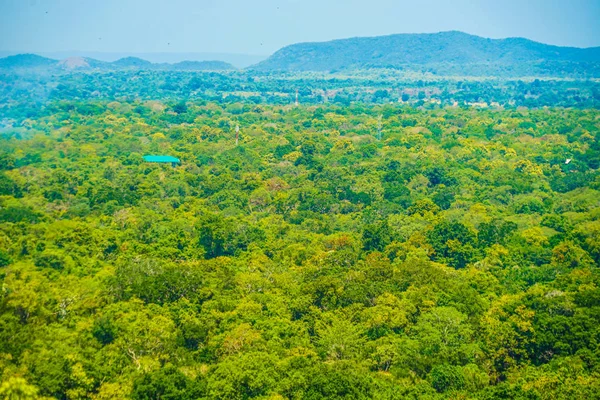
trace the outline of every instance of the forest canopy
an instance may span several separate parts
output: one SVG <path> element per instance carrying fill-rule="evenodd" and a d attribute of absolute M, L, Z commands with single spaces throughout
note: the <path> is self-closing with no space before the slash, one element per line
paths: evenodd
<path fill-rule="evenodd" d="M 190 98 L 72 98 L 64 95 L 27 109 L 16 104 L 4 107 L 0 157 L 0 398 L 113 399 L 294 399 L 513 398 L 518 399 L 597 398 L 600 391 L 600 113 L 595 108 L 477 108 L 348 102 L 296 106 Z M 168 155 L 182 161 L 176 166 L 144 162 L 144 155 Z"/>

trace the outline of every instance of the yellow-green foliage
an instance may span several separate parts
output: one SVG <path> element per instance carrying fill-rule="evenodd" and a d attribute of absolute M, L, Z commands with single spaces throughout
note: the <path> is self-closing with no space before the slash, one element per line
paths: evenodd
<path fill-rule="evenodd" d="M 172 108 L 159 102 L 129 102 L 123 99 L 116 102 L 55 102 L 0 138 L 0 398 L 116 399 L 377 398 L 593 398 L 599 394 L 600 352 L 600 175 L 600 114 L 595 110 L 468 110 L 452 108 L 425 110 L 393 105 L 300 107 L 192 102 Z M 172 155 L 182 160 L 179 166 L 144 163 L 142 155 Z M 377 139 L 379 114 L 383 116 L 381 141 Z M 235 144 L 235 125 L 241 126 L 239 144 Z"/>

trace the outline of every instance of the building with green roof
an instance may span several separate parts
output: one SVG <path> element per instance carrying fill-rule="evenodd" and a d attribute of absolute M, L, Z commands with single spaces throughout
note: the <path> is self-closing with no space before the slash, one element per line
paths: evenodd
<path fill-rule="evenodd" d="M 172 156 L 158 155 L 145 155 L 147 156 L 143 156 L 144 161 L 154 163 L 169 163 L 173 166 L 175 166 L 181 162 L 178 158 Z"/>

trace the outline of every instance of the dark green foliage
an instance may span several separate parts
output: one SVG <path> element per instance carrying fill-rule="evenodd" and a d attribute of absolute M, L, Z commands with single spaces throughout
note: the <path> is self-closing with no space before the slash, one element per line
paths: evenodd
<path fill-rule="evenodd" d="M 132 394 L 131 398 L 135 400 L 195 400 L 204 396 L 204 389 L 201 382 L 194 381 L 172 366 L 162 368 L 154 372 L 145 374 L 140 378 L 134 381 Z"/>
<path fill-rule="evenodd" d="M 281 383 L 284 388 L 283 393 L 292 398 L 301 398 L 314 400 L 321 399 L 343 399 L 347 400 L 354 399 L 368 399 L 373 398 L 374 384 L 368 375 L 362 374 L 351 365 L 347 364 L 329 366 L 325 365 L 319 365 L 298 370 L 309 379 L 298 380 L 298 376 L 290 376 Z"/>
<path fill-rule="evenodd" d="M 38 267 L 45 268 L 50 268 L 56 270 L 62 270 L 68 266 L 68 256 L 66 256 L 61 252 L 54 250 L 47 249 L 35 256 L 34 260 L 34 264 Z"/>
<path fill-rule="evenodd" d="M 398 203 L 405 207 L 407 207 L 410 203 L 410 191 L 405 185 L 396 182 L 388 183 L 387 182 L 383 184 L 384 190 L 384 199 Z"/>
<path fill-rule="evenodd" d="M 174 112 L 178 114 L 182 114 L 187 112 L 187 106 L 185 102 L 181 102 L 176 104 L 172 108 Z"/>
<path fill-rule="evenodd" d="M 492 386 L 487 388 L 482 394 L 481 398 L 485 400 L 494 400 L 498 399 L 507 400 L 538 400 L 541 398 L 540 395 L 532 391 L 528 391 L 524 390 L 521 386 L 503 382 L 496 386 Z"/>
<path fill-rule="evenodd" d="M 293 146 L 288 144 L 289 145 L 278 145 L 275 149 L 274 154 L 276 157 L 281 159 L 283 156 L 295 150 Z"/>
<path fill-rule="evenodd" d="M 577 189 L 577 188 L 589 186 L 596 178 L 598 176 L 597 173 L 593 173 L 569 172 L 563 176 L 556 178 L 550 182 L 553 190 L 558 192 L 565 193 Z"/>
<path fill-rule="evenodd" d="M 436 193 L 432 198 L 433 201 L 440 209 L 445 210 L 449 209 L 455 199 L 455 195 L 452 189 L 447 188 L 443 188 Z"/>
<path fill-rule="evenodd" d="M 477 246 L 476 237 L 474 233 L 461 223 L 443 221 L 433 227 L 432 231 L 428 233 L 428 241 L 435 250 L 434 259 L 446 262 L 450 265 L 456 268 L 463 268 L 476 257 L 477 253 L 475 247 Z"/>
<path fill-rule="evenodd" d="M 429 374 L 429 378 L 433 387 L 441 394 L 450 390 L 459 390 L 464 388 L 465 384 L 465 379 L 460 367 L 444 364 L 439 366 L 435 366 Z"/>
<path fill-rule="evenodd" d="M 208 215 L 202 218 L 198 226 L 199 238 L 199 244 L 205 249 L 205 258 L 211 258 L 229 255 L 233 255 L 240 251 L 244 251 L 250 243 L 261 241 L 263 239 L 264 233 L 258 228 L 242 224 L 238 224 L 233 220 L 224 218 L 220 215 Z"/>
<path fill-rule="evenodd" d="M 507 238 L 517 230 L 517 225 L 512 222 L 507 222 L 499 220 L 494 220 L 494 221 L 482 223 L 479 227 L 479 231 L 477 237 L 479 245 L 483 247 L 488 247 L 494 244 L 505 244 Z"/>
<path fill-rule="evenodd" d="M 1 154 L 0 152 L 0 170 L 10 170 L 14 168 L 15 168 L 15 160 L 16 162 L 14 155 L 7 153 L 2 152 Z"/>
<path fill-rule="evenodd" d="M 363 247 L 365 251 L 382 251 L 392 240 L 390 229 L 387 221 L 382 221 L 372 224 L 368 224 L 364 227 L 362 235 Z"/>
<path fill-rule="evenodd" d="M 542 216 L 541 225 L 557 230 L 559 232 L 565 232 L 569 227 L 569 223 L 568 225 L 567 219 L 560 215 L 552 214 Z"/>
<path fill-rule="evenodd" d="M 92 334 L 101 344 L 106 345 L 111 343 L 114 341 L 116 333 L 116 328 L 114 323 L 108 318 L 103 317 L 96 320 L 92 329 Z"/>
<path fill-rule="evenodd" d="M 4 250 L 0 249 L 0 267 L 4 267 L 10 264 L 12 260 L 11 259 L 10 257 Z"/>
<path fill-rule="evenodd" d="M 29 207 L 23 206 L 8 206 L 8 207 L 0 209 L 0 222 L 4 222 L 19 223 L 19 222 L 34 223 L 38 222 L 40 218 L 40 214 L 35 211 Z"/>

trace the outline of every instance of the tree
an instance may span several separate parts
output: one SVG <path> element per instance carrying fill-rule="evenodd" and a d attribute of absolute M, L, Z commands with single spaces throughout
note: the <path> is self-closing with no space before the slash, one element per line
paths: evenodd
<path fill-rule="evenodd" d="M 204 386 L 202 380 L 194 381 L 172 366 L 167 366 L 156 371 L 145 374 L 134 382 L 131 398 L 135 400 L 172 399 L 193 400 L 204 396 Z"/>
<path fill-rule="evenodd" d="M 480 351 L 477 344 L 472 343 L 473 333 L 472 327 L 468 324 L 466 315 L 461 313 L 453 307 L 435 307 L 430 311 L 420 316 L 417 323 L 411 330 L 411 335 L 419 344 L 422 364 L 419 368 L 429 369 L 431 366 L 446 362 L 452 364 L 465 364 L 474 360 Z"/>
<path fill-rule="evenodd" d="M 456 268 L 464 268 L 468 263 L 473 261 L 477 255 L 475 247 L 477 245 L 475 234 L 464 225 L 458 222 L 450 222 L 444 221 L 434 226 L 427 236 L 429 242 L 435 250 L 434 259 L 447 263 Z"/>
<path fill-rule="evenodd" d="M 318 342 L 324 357 L 330 360 L 340 360 L 357 358 L 364 342 L 364 338 L 360 329 L 357 325 L 345 319 L 341 319 L 334 317 L 330 323 L 322 323 L 317 326 L 316 330 L 319 338 Z"/>
<path fill-rule="evenodd" d="M 365 225 L 362 235 L 363 243 L 363 249 L 366 251 L 383 251 L 386 246 L 392 241 L 391 232 L 390 228 L 386 219 L 373 224 L 369 224 Z"/>
<path fill-rule="evenodd" d="M 45 399 L 39 396 L 38 390 L 35 386 L 28 384 L 26 380 L 22 378 L 16 377 L 11 377 L 4 381 L 0 385 L 0 398 L 8 400 L 34 400 Z"/>
<path fill-rule="evenodd" d="M 436 366 L 433 368 L 429 375 L 432 386 L 440 393 L 444 393 L 450 390 L 459 390 L 464 388 L 465 384 L 465 379 L 460 367 L 445 364 Z"/>
<path fill-rule="evenodd" d="M 2 250 L 0 250 L 0 267 L 4 267 L 10 264 L 12 260 L 6 252 Z"/>
<path fill-rule="evenodd" d="M 178 103 L 173 106 L 173 111 L 178 114 L 183 114 L 187 112 L 188 110 L 187 105 L 184 101 Z"/>

